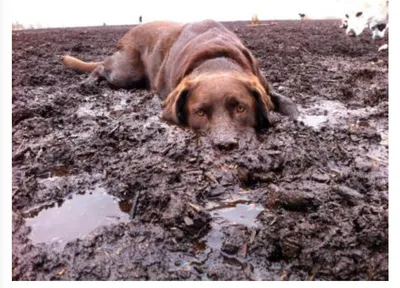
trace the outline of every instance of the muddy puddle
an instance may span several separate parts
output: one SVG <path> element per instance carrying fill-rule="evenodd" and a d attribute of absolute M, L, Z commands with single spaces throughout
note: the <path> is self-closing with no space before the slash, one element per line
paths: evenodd
<path fill-rule="evenodd" d="M 243 198 L 239 199 L 228 199 L 222 202 L 212 202 L 207 205 L 208 209 L 207 210 L 212 217 L 211 223 L 210 224 L 211 228 L 207 235 L 195 243 L 197 250 L 202 251 L 208 249 L 217 250 L 221 248 L 224 239 L 223 228 L 238 225 L 242 225 L 249 228 L 253 228 L 257 227 L 257 218 L 264 209 L 263 205 L 253 203 L 247 198 Z"/>
<path fill-rule="evenodd" d="M 217 204 L 212 208 L 208 209 L 215 222 L 219 223 L 221 226 L 224 222 L 227 225 L 233 225 L 238 224 L 243 225 L 249 227 L 256 227 L 256 218 L 264 209 L 260 204 L 256 204 L 244 199 L 240 199 L 235 201 L 223 202 Z"/>
<path fill-rule="evenodd" d="M 307 107 L 300 107 L 301 112 L 298 121 L 301 121 L 305 125 L 311 127 L 316 130 L 320 130 L 321 128 L 332 127 L 348 127 L 351 129 L 364 128 L 368 128 L 372 129 L 378 133 L 381 133 L 387 136 L 387 131 L 382 123 L 363 120 L 375 114 L 379 111 L 379 107 L 369 107 L 354 109 L 350 108 L 338 101 L 320 100 L 321 101 L 316 101 L 311 105 L 307 105 Z"/>
<path fill-rule="evenodd" d="M 82 239 L 95 229 L 104 225 L 114 224 L 122 222 L 127 222 L 130 220 L 129 213 L 132 205 L 127 201 L 123 201 L 110 195 L 102 188 L 97 188 L 92 191 L 82 194 L 74 194 L 66 199 L 56 204 L 45 206 L 34 213 L 26 214 L 26 225 L 31 228 L 30 238 L 34 244 L 45 243 L 61 250 L 70 241 L 78 238 Z"/>

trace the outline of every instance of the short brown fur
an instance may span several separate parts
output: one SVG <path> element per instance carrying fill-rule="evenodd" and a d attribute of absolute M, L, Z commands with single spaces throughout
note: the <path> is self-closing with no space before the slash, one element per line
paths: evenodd
<path fill-rule="evenodd" d="M 206 123 L 201 127 L 190 127 L 199 130 L 214 130 L 220 126 L 234 128 L 233 134 L 241 130 L 249 128 L 266 128 L 269 124 L 269 112 L 274 109 L 285 113 L 289 111 L 297 111 L 293 102 L 289 99 L 272 91 L 264 76 L 261 72 L 257 61 L 248 49 L 244 47 L 239 38 L 220 23 L 210 20 L 200 22 L 183 24 L 171 22 L 153 22 L 133 27 L 118 43 L 116 52 L 102 62 L 84 62 L 74 57 L 68 56 L 63 56 L 63 62 L 67 67 L 84 72 L 91 72 L 88 82 L 103 79 L 113 86 L 119 88 L 146 87 L 164 99 L 162 116 L 165 120 L 178 124 L 191 126 L 191 123 Z M 188 103 L 195 106 L 194 99 L 208 107 L 207 121 L 194 121 L 195 118 L 204 116 L 200 108 L 194 115 Z"/>

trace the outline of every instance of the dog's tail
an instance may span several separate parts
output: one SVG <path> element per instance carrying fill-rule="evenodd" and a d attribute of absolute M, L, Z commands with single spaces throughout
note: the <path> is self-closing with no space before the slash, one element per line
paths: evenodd
<path fill-rule="evenodd" d="M 65 66 L 72 69 L 82 72 L 92 72 L 97 66 L 102 64 L 104 62 L 85 62 L 74 57 L 67 55 L 66 55 L 62 57 L 62 61 Z"/>

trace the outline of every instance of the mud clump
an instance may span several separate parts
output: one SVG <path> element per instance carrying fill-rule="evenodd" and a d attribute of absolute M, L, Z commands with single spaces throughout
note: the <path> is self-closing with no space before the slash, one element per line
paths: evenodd
<path fill-rule="evenodd" d="M 160 120 L 161 99 L 144 90 L 114 90 L 104 83 L 80 85 L 87 76 L 62 67 L 60 57 L 66 53 L 96 62 L 112 52 L 116 42 L 130 27 L 126 26 L 13 31 L 13 111 L 12 144 L 13 148 L 12 235 L 12 280 L 388 280 L 388 54 L 377 51 L 380 43 L 373 43 L 367 33 L 357 40 L 346 37 L 336 21 L 267 21 L 256 27 L 244 22 L 225 23 L 259 59 L 261 69 L 276 89 L 299 104 L 300 118 L 296 122 L 272 113 L 272 128 L 240 142 L 238 148 L 230 151 L 214 149 L 207 138 Z M 56 232 L 62 226 L 49 215 L 74 208 L 72 202 L 83 208 L 82 222 L 88 214 L 96 225 L 58 245 L 61 234 L 39 240 L 34 236 L 39 226 Z M 101 189 L 107 199 L 97 198 L 94 189 Z"/>
<path fill-rule="evenodd" d="M 268 187 L 270 192 L 268 196 L 267 205 L 272 208 L 280 207 L 287 210 L 292 211 L 297 211 L 302 212 L 310 210 L 316 210 L 319 205 L 317 198 L 313 193 L 301 191 L 284 191 L 280 189 L 276 186 L 272 184 Z"/>

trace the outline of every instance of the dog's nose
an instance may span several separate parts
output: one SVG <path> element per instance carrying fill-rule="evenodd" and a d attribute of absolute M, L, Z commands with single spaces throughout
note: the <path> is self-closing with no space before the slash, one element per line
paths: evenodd
<path fill-rule="evenodd" d="M 352 30 L 350 30 L 347 34 L 349 35 L 347 36 L 353 37 L 357 36 L 356 35 L 354 31 Z"/>
<path fill-rule="evenodd" d="M 238 132 L 234 127 L 233 123 L 224 121 L 226 119 L 220 119 L 215 123 L 217 123 L 211 130 L 209 135 L 213 146 L 217 149 L 227 151 L 233 150 L 239 146 L 239 137 Z"/>
<path fill-rule="evenodd" d="M 232 138 L 227 138 L 229 139 L 219 139 L 212 142 L 214 142 L 214 146 L 220 150 L 229 151 L 236 149 L 238 146 L 238 142 L 236 139 Z"/>

